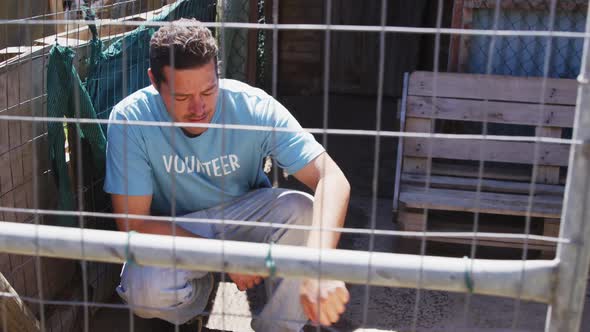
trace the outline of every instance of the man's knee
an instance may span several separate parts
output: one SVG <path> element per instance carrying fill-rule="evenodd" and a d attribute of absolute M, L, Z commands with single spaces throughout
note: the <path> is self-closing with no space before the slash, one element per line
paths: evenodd
<path fill-rule="evenodd" d="M 122 275 L 121 283 L 117 288 L 118 293 L 131 307 L 134 313 L 143 318 L 159 318 L 174 324 L 183 324 L 202 312 L 210 294 L 208 283 L 209 279 L 192 279 L 188 271 L 149 267 L 141 267 L 124 268 Z M 210 279 L 211 285 L 214 280 Z M 210 278 L 209 275 L 203 278 Z"/>
<path fill-rule="evenodd" d="M 306 193 L 298 191 L 283 191 L 276 199 L 274 210 L 283 220 L 283 225 L 311 226 L 313 217 L 313 197 Z M 304 245 L 309 234 L 308 230 L 284 228 L 279 228 L 273 232 L 270 240 L 281 244 L 290 245 Z"/>
<path fill-rule="evenodd" d="M 278 195 L 276 201 L 275 206 L 285 215 L 290 215 L 293 219 L 288 223 L 303 225 L 311 225 L 313 214 L 313 196 L 301 191 L 287 190 Z"/>

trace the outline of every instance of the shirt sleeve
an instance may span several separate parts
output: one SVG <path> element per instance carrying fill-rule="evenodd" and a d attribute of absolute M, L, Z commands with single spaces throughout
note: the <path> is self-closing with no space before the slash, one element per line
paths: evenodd
<path fill-rule="evenodd" d="M 264 107 L 263 114 L 264 123 L 261 125 L 279 129 L 275 131 L 263 131 L 264 138 L 262 146 L 264 155 L 272 155 L 280 167 L 285 169 L 290 174 L 294 174 L 325 151 L 324 147 L 316 141 L 312 134 L 305 131 L 289 111 L 281 104 L 270 96 Z"/>
<path fill-rule="evenodd" d="M 104 187 L 105 192 L 113 194 L 130 195 L 149 195 L 153 194 L 152 171 L 148 158 L 144 140 L 141 136 L 139 125 L 109 123 L 107 133 L 106 162 L 106 175 Z M 114 108 L 111 113 L 110 120 L 128 120 L 121 112 Z"/>

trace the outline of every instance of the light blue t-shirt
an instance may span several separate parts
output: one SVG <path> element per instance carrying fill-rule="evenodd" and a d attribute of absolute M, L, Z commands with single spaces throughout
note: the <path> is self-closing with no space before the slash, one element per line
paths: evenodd
<path fill-rule="evenodd" d="M 294 117 L 280 103 L 263 91 L 235 80 L 220 79 L 217 106 L 211 123 L 261 126 L 265 127 L 293 129 L 297 132 L 216 128 L 209 128 L 202 135 L 192 138 L 187 136 L 177 127 L 108 124 L 108 133 L 106 176 L 104 188 L 107 193 L 126 195 L 152 195 L 152 215 L 171 215 L 173 207 L 177 216 L 212 207 L 240 196 L 251 190 L 271 186 L 263 168 L 264 158 L 270 154 L 289 174 L 294 174 L 322 153 L 324 149 L 311 134 L 304 131 Z M 133 93 L 114 107 L 110 116 L 111 120 L 172 122 L 170 117 L 157 90 L 151 86 Z"/>

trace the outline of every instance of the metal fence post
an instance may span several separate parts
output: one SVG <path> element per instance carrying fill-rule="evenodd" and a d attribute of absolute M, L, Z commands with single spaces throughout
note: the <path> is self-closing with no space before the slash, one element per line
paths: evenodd
<path fill-rule="evenodd" d="M 578 144 L 573 144 L 570 154 L 569 166 L 560 237 L 570 239 L 571 243 L 560 243 L 557 250 L 558 270 L 556 276 L 556 284 L 552 295 L 553 299 L 549 307 L 546 325 L 546 331 L 556 332 L 569 331 L 578 331 L 580 328 L 586 291 L 588 271 L 590 263 L 590 178 L 588 174 L 590 167 L 590 63 L 590 39 L 586 36 L 584 40 L 584 48 L 580 73 L 578 77 L 578 93 L 573 135 L 574 140 Z M 590 6 L 586 23 L 586 34 L 590 33 Z"/>

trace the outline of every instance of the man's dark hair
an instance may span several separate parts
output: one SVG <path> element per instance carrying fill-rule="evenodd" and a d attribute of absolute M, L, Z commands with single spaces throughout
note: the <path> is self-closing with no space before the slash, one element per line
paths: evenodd
<path fill-rule="evenodd" d="M 162 71 L 164 66 L 173 66 L 177 69 L 197 68 L 206 64 L 213 60 L 217 69 L 218 46 L 210 30 L 199 21 L 195 19 L 181 19 L 175 22 L 181 23 L 183 25 L 172 25 L 164 26 L 154 33 L 150 41 L 149 59 L 151 70 L 156 84 L 159 88 L 161 82 L 166 81 Z"/>

